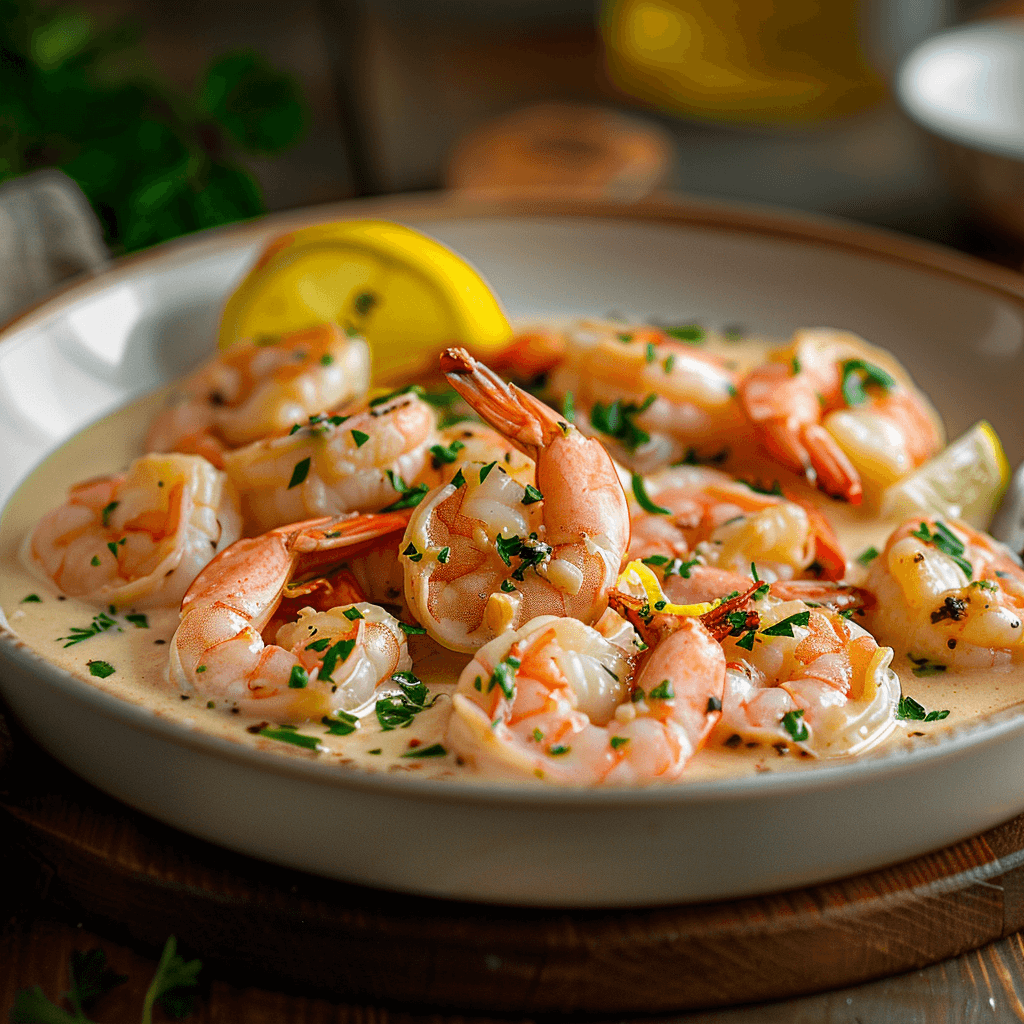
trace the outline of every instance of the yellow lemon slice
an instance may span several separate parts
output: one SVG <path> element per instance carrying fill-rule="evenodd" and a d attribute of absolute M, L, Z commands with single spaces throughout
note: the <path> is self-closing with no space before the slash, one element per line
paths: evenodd
<path fill-rule="evenodd" d="M 460 343 L 483 359 L 507 345 L 513 334 L 502 308 L 482 277 L 468 263 L 438 242 L 408 227 L 385 221 L 359 220 L 309 226 L 273 239 L 225 306 L 219 333 L 219 345 L 225 348 L 240 340 L 287 333 L 332 321 L 365 336 L 373 352 L 375 380 L 386 382 L 404 380 L 432 365 L 441 346 Z"/>
<path fill-rule="evenodd" d="M 920 513 L 935 514 L 962 520 L 979 529 L 986 528 L 1009 482 L 1010 469 L 998 436 L 988 422 L 980 421 L 938 455 L 886 490 L 882 500 L 883 516 L 901 519 Z"/>

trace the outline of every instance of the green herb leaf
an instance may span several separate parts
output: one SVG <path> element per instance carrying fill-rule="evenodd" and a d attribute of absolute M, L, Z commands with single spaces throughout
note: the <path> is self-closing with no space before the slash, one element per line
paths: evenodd
<path fill-rule="evenodd" d="M 312 650 L 319 653 L 324 651 L 329 646 L 331 642 L 329 637 L 324 637 L 310 643 L 306 647 L 307 650 Z"/>
<path fill-rule="evenodd" d="M 495 467 L 497 464 L 496 460 L 482 467 L 481 468 L 479 474 L 479 480 L 481 484 L 485 481 L 487 477 Z"/>
<path fill-rule="evenodd" d="M 389 512 L 414 507 L 419 504 L 426 495 L 429 489 L 425 483 L 420 483 L 408 488 L 401 497 L 381 510 L 383 512 Z"/>
<path fill-rule="evenodd" d="M 543 500 L 543 495 L 535 486 L 528 484 L 525 489 L 525 494 L 521 502 L 523 505 L 527 505 L 538 502 Z"/>
<path fill-rule="evenodd" d="M 418 747 L 399 755 L 403 758 L 424 758 L 441 756 L 445 756 L 447 752 L 446 748 L 438 742 L 428 747 Z"/>
<path fill-rule="evenodd" d="M 767 636 L 794 637 L 793 626 L 806 627 L 809 623 L 810 610 L 796 613 L 767 628 L 760 630 L 761 634 Z"/>
<path fill-rule="evenodd" d="M 428 632 L 426 629 L 420 626 L 399 621 L 398 624 L 401 630 L 408 635 L 424 635 Z"/>
<path fill-rule="evenodd" d="M 308 674 L 305 668 L 300 665 L 294 665 L 291 670 L 288 683 L 288 687 L 294 689 L 306 688 L 308 684 Z"/>
<path fill-rule="evenodd" d="M 902 696 L 899 701 L 896 714 L 897 718 L 906 721 L 922 721 L 929 722 L 945 719 L 950 714 L 949 710 L 933 711 L 928 711 L 918 702 L 910 696 Z"/>
<path fill-rule="evenodd" d="M 319 675 L 320 681 L 333 682 L 332 674 L 339 661 L 344 662 L 348 658 L 355 646 L 355 639 L 344 639 L 338 641 L 328 649 L 324 656 Z"/>
<path fill-rule="evenodd" d="M 617 750 L 629 742 L 629 737 L 613 736 L 610 739 L 610 744 L 613 750 Z"/>
<path fill-rule="evenodd" d="M 390 731 L 397 728 L 405 728 L 411 725 L 416 715 L 428 708 L 432 707 L 438 698 L 436 694 L 427 704 L 428 688 L 412 673 L 400 672 L 393 674 L 392 679 L 399 684 L 400 693 L 383 697 L 377 700 L 375 707 L 376 716 L 383 731 Z"/>
<path fill-rule="evenodd" d="M 357 607 L 353 606 L 343 610 L 342 614 L 347 619 L 351 621 L 357 621 L 363 619 L 364 617 Z"/>
<path fill-rule="evenodd" d="M 867 402 L 869 397 L 865 389 L 865 385 L 875 385 L 887 393 L 897 385 L 895 379 L 884 370 L 861 359 L 845 360 L 841 365 L 842 379 L 841 388 L 844 400 L 849 408 Z"/>
<path fill-rule="evenodd" d="M 72 627 L 69 636 L 57 637 L 58 641 L 65 640 L 64 647 L 70 647 L 100 633 L 116 627 L 120 629 L 116 620 L 104 612 L 99 612 L 93 619 L 89 627 Z"/>
<path fill-rule="evenodd" d="M 509 655 L 496 665 L 487 686 L 487 692 L 491 692 L 497 685 L 508 700 L 513 700 L 516 693 L 515 681 L 516 673 L 521 663 L 519 658 Z"/>
<path fill-rule="evenodd" d="M 453 477 L 449 484 L 457 489 L 458 489 L 464 486 L 466 482 L 462 470 L 460 468 Z"/>
<path fill-rule="evenodd" d="M 560 744 L 549 747 L 548 752 L 549 756 L 561 756 L 567 754 L 571 751 L 571 747 L 567 745 L 562 745 Z"/>
<path fill-rule="evenodd" d="M 457 458 L 457 453 L 465 448 L 464 444 L 457 440 L 453 440 L 449 446 L 443 446 L 439 444 L 434 445 L 429 449 L 438 465 L 443 464 L 451 464 L 455 462 Z"/>
<path fill-rule="evenodd" d="M 706 334 L 705 330 L 698 325 L 693 324 L 664 328 L 664 333 L 670 337 L 680 341 L 691 343 L 701 343 L 705 340 Z"/>
<path fill-rule="evenodd" d="M 575 411 L 572 391 L 567 391 L 563 398 L 561 406 L 561 411 L 563 416 L 569 423 L 574 424 L 575 420 Z"/>
<path fill-rule="evenodd" d="M 311 461 L 311 457 L 306 457 L 298 462 L 294 467 L 290 481 L 287 489 L 291 489 L 301 484 L 306 480 L 310 467 Z"/>
<path fill-rule="evenodd" d="M 109 526 L 109 515 L 118 507 L 119 503 L 118 501 L 112 501 L 104 507 L 102 511 L 102 524 L 105 528 Z"/>
<path fill-rule="evenodd" d="M 338 735 L 342 736 L 349 735 L 359 728 L 359 719 L 355 716 L 340 710 L 334 712 L 332 717 L 325 716 L 321 718 L 321 722 L 328 727 L 328 735 Z"/>
<path fill-rule="evenodd" d="M 437 561 L 442 564 L 446 564 L 449 559 L 451 550 L 449 546 L 445 546 L 438 552 Z"/>
<path fill-rule="evenodd" d="M 801 721 L 804 715 L 804 709 L 797 709 L 786 713 L 782 716 L 781 723 L 783 727 L 793 740 L 795 742 L 801 742 L 806 741 L 809 737 L 809 729 L 805 722 Z"/>
<path fill-rule="evenodd" d="M 317 737 L 304 734 L 282 727 L 275 728 L 268 726 L 260 730 L 257 735 L 292 744 L 308 750 L 316 750 L 320 744 Z"/>
<path fill-rule="evenodd" d="M 591 423 L 595 429 L 619 441 L 631 452 L 650 440 L 650 435 L 635 423 L 635 418 L 646 410 L 658 397 L 652 392 L 639 404 L 617 400 L 607 405 L 598 402 L 593 405 L 590 412 Z"/>
<path fill-rule="evenodd" d="M 857 556 L 856 561 L 861 565 L 866 566 L 878 556 L 879 552 L 876 547 L 870 546 Z"/>
<path fill-rule="evenodd" d="M 42 603 L 41 599 L 38 595 L 34 593 L 30 593 L 23 598 L 20 603 Z"/>
<path fill-rule="evenodd" d="M 736 646 L 740 647 L 748 651 L 752 651 L 756 633 L 756 630 L 751 630 L 736 641 Z"/>
<path fill-rule="evenodd" d="M 666 678 L 660 684 L 649 691 L 648 698 L 652 700 L 666 700 L 675 698 L 674 691 L 670 680 Z"/>
<path fill-rule="evenodd" d="M 644 481 L 641 475 L 634 473 L 632 475 L 632 491 L 638 503 L 643 510 L 651 514 L 662 515 L 671 515 L 671 510 L 662 507 L 658 505 L 647 495 Z"/>
<path fill-rule="evenodd" d="M 149 628 L 148 619 L 145 613 L 131 613 L 126 615 L 125 614 L 125 619 L 137 628 Z"/>
<path fill-rule="evenodd" d="M 916 657 L 912 654 L 908 654 L 908 659 L 912 664 L 912 671 L 915 676 L 920 677 L 925 677 L 932 676 L 943 673 L 947 670 L 947 666 L 942 663 L 932 661 L 926 657 Z"/>
<path fill-rule="evenodd" d="M 929 528 L 926 522 L 920 522 L 918 529 L 911 532 L 912 536 L 932 545 L 938 550 L 951 558 L 961 569 L 970 581 L 973 576 L 973 565 L 964 557 L 965 549 L 964 543 L 943 523 L 939 520 L 934 520 L 934 533 Z"/>
<path fill-rule="evenodd" d="M 369 435 L 356 429 L 352 429 L 350 432 L 356 447 L 359 448 L 369 440 Z"/>

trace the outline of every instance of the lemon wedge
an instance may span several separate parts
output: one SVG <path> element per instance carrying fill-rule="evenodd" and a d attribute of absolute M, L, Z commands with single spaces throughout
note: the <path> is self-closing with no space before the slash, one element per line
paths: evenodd
<path fill-rule="evenodd" d="M 439 349 L 448 344 L 464 345 L 483 359 L 506 346 L 513 335 L 508 320 L 488 285 L 474 268 L 440 243 L 406 226 L 385 221 L 357 220 L 315 225 L 290 232 L 271 241 L 224 308 L 218 342 L 223 349 L 243 339 L 281 335 L 333 321 L 367 338 L 373 354 L 375 379 L 384 382 L 400 381 L 431 367 Z"/>
<path fill-rule="evenodd" d="M 986 528 L 1008 484 L 1010 475 L 1009 465 L 997 434 L 988 422 L 980 421 L 936 456 L 884 492 L 882 499 L 882 513 L 886 518 L 901 519 L 920 513 L 925 513 L 963 520 L 978 529 Z"/>

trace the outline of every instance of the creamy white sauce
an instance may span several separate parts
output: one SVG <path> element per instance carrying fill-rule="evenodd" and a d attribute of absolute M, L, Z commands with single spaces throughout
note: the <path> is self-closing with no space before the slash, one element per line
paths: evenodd
<path fill-rule="evenodd" d="M 183 696 L 166 678 L 167 647 L 178 622 L 178 609 L 145 609 L 145 628 L 124 618 L 133 609 L 123 609 L 112 617 L 117 624 L 69 647 L 66 640 L 73 627 L 87 628 L 104 608 L 79 599 L 61 597 L 49 582 L 32 573 L 19 558 L 19 547 L 40 516 L 63 501 L 69 484 L 124 468 L 142 451 L 142 439 L 152 415 L 162 406 L 166 390 L 143 399 L 85 429 L 42 463 L 13 495 L 0 521 L 0 606 L 12 630 L 34 651 L 88 684 L 193 729 L 285 756 L 312 758 L 370 771 L 408 771 L 431 777 L 488 780 L 450 754 L 424 758 L 409 756 L 443 742 L 456 679 L 471 656 L 447 651 L 426 637 L 409 637 L 415 672 L 438 699 L 407 727 L 383 731 L 372 710 L 348 736 L 329 736 L 323 724 L 306 723 L 297 732 L 317 739 L 314 751 L 260 735 L 258 728 L 278 723 L 206 706 L 201 698 Z M 1024 669 L 1017 666 L 1006 672 L 952 671 L 924 678 L 914 676 L 905 658 L 894 662 L 905 695 L 912 696 L 928 709 L 950 709 L 945 721 L 902 723 L 883 743 L 900 744 L 1024 702 Z M 690 762 L 683 781 L 772 771 L 809 769 L 822 762 L 771 748 L 704 749 Z M 892 525 L 871 516 L 870 512 L 829 501 L 805 489 L 822 503 L 850 557 L 873 545 L 880 550 Z M 707 348 L 719 351 L 743 369 L 760 359 L 766 344 L 713 341 Z M 115 671 L 104 678 L 90 672 L 90 663 L 107 662 Z"/>

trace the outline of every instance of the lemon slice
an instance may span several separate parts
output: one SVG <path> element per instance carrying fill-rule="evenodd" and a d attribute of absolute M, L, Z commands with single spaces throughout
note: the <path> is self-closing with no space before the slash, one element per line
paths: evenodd
<path fill-rule="evenodd" d="M 962 520 L 979 529 L 985 529 L 1009 482 L 1010 469 L 998 436 L 988 422 L 980 421 L 938 455 L 886 490 L 882 500 L 882 512 L 887 518 L 900 519 L 919 513 L 926 513 Z"/>
<path fill-rule="evenodd" d="M 280 335 L 333 321 L 366 337 L 374 356 L 374 379 L 385 382 L 403 380 L 431 366 L 440 347 L 461 343 L 483 359 L 507 345 L 513 334 L 503 310 L 483 278 L 465 261 L 438 242 L 408 227 L 386 221 L 358 220 L 308 226 L 273 239 L 225 306 L 219 333 L 221 348 L 244 339 Z"/>

